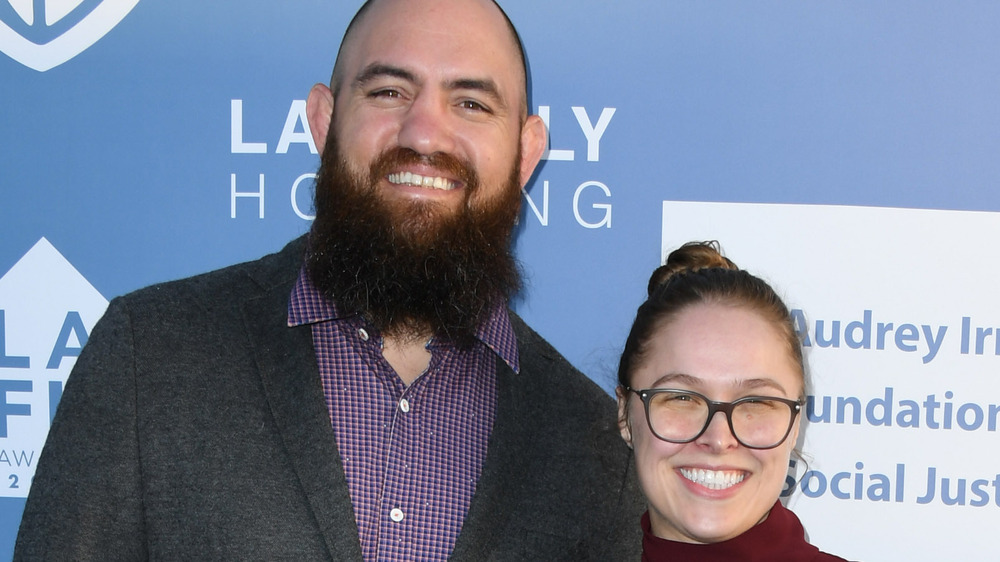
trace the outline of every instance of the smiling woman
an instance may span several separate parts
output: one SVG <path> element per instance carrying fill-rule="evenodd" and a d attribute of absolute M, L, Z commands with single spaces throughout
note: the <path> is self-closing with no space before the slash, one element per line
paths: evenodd
<path fill-rule="evenodd" d="M 778 502 L 789 460 L 798 437 L 805 386 L 801 347 L 787 307 L 765 282 L 739 269 L 720 254 L 716 243 L 690 243 L 671 253 L 666 264 L 655 271 L 650 279 L 649 298 L 639 309 L 620 361 L 618 395 L 620 435 L 634 451 L 637 472 L 649 507 L 643 519 L 643 560 L 841 560 L 807 543 L 799 520 Z"/>

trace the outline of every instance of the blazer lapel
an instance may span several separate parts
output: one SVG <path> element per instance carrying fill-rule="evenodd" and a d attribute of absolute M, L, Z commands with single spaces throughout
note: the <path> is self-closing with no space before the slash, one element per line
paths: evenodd
<path fill-rule="evenodd" d="M 487 553 L 495 552 L 500 542 L 510 539 L 503 536 L 501 530 L 506 529 L 515 503 L 518 476 L 510 472 L 509 468 L 519 466 L 515 455 L 524 448 L 525 433 L 520 427 L 529 421 L 518 411 L 521 401 L 517 395 L 516 375 L 504 361 L 497 358 L 497 411 L 484 465 L 470 508 L 455 546 L 451 560 L 456 561 L 466 560 L 477 561 L 485 559 Z"/>
<path fill-rule="evenodd" d="M 287 307 L 292 284 L 280 281 L 264 289 L 261 295 L 247 300 L 242 307 L 247 331 L 251 341 L 265 392 L 284 444 L 325 540 L 333 560 L 362 560 L 359 538 L 348 487 L 324 399 L 309 326 L 287 327 Z M 296 264 L 302 263 L 300 254 L 294 258 Z M 297 274 L 297 266 L 291 265 L 292 271 Z M 290 253 L 288 247 L 282 254 Z"/>

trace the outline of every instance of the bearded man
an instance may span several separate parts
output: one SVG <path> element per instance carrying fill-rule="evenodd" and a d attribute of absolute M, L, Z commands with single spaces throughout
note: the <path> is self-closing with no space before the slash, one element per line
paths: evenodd
<path fill-rule="evenodd" d="M 460 560 L 633 559 L 641 541 L 633 530 L 642 508 L 616 428 L 611 398 L 572 367 L 506 307 L 518 286 L 518 269 L 509 249 L 521 196 L 547 142 L 542 120 L 527 113 L 526 67 L 520 41 L 508 18 L 492 0 L 372 0 L 361 8 L 344 35 L 330 85 L 314 85 L 306 102 L 310 128 L 322 156 L 316 189 L 316 219 L 309 234 L 272 256 L 194 278 L 152 287 L 113 301 L 76 363 L 43 451 L 18 537 L 15 559 Z"/>

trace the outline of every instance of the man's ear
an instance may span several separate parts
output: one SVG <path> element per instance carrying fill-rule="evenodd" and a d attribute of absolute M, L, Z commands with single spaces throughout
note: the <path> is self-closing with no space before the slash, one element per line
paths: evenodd
<path fill-rule="evenodd" d="M 327 136 L 331 121 L 334 104 L 334 100 L 332 92 L 326 85 L 318 83 L 311 88 L 306 101 L 306 114 L 314 143 L 319 153 L 323 153 Z"/>
<path fill-rule="evenodd" d="M 621 387 L 617 387 L 616 392 L 618 411 L 618 418 L 617 422 L 621 437 L 625 441 L 629 448 L 633 447 L 630 423 L 628 417 L 628 394 Z"/>
<path fill-rule="evenodd" d="M 520 177 L 521 188 L 525 186 L 533 173 L 547 145 L 547 136 L 545 124 L 538 115 L 529 115 L 522 127 L 520 140 L 521 146 Z"/>

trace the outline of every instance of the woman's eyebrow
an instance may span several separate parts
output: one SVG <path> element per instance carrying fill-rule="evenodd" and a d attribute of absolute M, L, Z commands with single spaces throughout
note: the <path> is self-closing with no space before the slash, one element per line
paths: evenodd
<path fill-rule="evenodd" d="M 775 380 L 767 377 L 760 377 L 762 378 L 738 379 L 736 385 L 740 388 L 749 389 L 770 388 L 785 393 L 785 388 Z"/>
<path fill-rule="evenodd" d="M 669 383 L 679 383 L 690 386 L 697 386 L 701 383 L 699 378 L 683 373 L 669 373 L 658 378 L 652 385 L 651 388 L 660 388 L 664 387 Z"/>
<path fill-rule="evenodd" d="M 785 388 L 774 379 L 766 377 L 757 377 L 753 378 L 734 379 L 733 387 L 743 390 L 753 390 L 766 388 L 774 389 L 782 393 L 786 392 Z M 669 373 L 657 379 L 651 386 L 651 388 L 663 388 L 670 384 L 681 384 L 686 386 L 697 387 L 704 385 L 704 381 L 697 377 L 683 373 Z"/>

